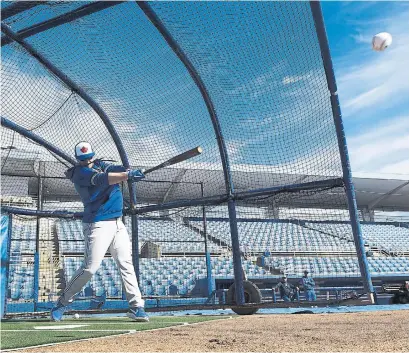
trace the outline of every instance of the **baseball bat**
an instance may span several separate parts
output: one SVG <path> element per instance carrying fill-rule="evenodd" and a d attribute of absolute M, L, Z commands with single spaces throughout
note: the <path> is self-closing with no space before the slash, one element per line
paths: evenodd
<path fill-rule="evenodd" d="M 152 172 L 162 168 L 182 162 L 189 159 L 197 156 L 201 154 L 203 150 L 200 146 L 199 146 L 184 152 L 174 157 L 173 157 L 166 161 L 152 168 L 145 170 L 144 173 L 145 175 Z"/>

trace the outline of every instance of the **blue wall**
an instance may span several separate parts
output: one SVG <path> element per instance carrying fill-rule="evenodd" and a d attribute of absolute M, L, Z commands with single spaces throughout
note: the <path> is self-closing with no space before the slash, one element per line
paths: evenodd
<path fill-rule="evenodd" d="M 5 304 L 7 291 L 8 264 L 9 259 L 8 255 L 9 231 L 9 216 L 1 216 L 1 290 L 0 313 L 0 317 L 3 317 L 4 313 Z"/>

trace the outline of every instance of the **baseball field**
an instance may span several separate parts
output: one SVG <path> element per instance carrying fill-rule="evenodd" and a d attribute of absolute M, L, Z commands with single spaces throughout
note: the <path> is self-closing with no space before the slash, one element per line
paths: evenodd
<path fill-rule="evenodd" d="M 153 317 L 149 323 L 135 323 L 124 318 L 114 318 L 67 320 L 62 323 L 51 323 L 47 321 L 12 322 L 2 323 L 2 350 L 13 348 L 55 343 L 59 344 L 18 350 L 22 352 L 181 352 L 197 352 L 201 351 L 216 352 L 307 352 L 315 351 L 325 352 L 409 352 L 409 310 L 397 310 L 395 311 L 381 311 L 349 313 L 301 314 L 297 315 L 287 314 L 240 316 L 199 316 Z"/>

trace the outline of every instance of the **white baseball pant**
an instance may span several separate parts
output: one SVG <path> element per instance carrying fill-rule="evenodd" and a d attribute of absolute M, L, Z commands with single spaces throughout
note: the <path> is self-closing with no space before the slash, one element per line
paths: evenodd
<path fill-rule="evenodd" d="M 101 221 L 93 223 L 83 223 L 83 230 L 85 243 L 84 262 L 71 279 L 65 289 L 59 300 L 63 305 L 67 305 L 73 302 L 75 296 L 85 285 L 98 270 L 105 255 L 108 249 L 115 260 L 121 275 L 123 285 L 128 303 L 131 308 L 138 307 L 144 307 L 144 304 L 135 274 L 131 253 L 131 246 L 128 234 L 125 226 L 120 218 L 113 220 Z"/>

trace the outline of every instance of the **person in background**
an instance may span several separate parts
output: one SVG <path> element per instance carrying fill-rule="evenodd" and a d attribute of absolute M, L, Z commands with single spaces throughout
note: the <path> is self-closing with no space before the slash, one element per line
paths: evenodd
<path fill-rule="evenodd" d="M 308 301 L 316 301 L 315 286 L 315 282 L 312 277 L 307 276 L 309 273 L 306 269 L 304 272 L 304 276 L 300 279 L 300 284 L 304 291 L 305 295 L 305 299 Z"/>
<path fill-rule="evenodd" d="M 284 275 L 281 280 L 275 288 L 279 290 L 281 298 L 286 302 L 294 301 L 294 300 L 298 299 L 298 287 L 295 286 L 289 283 L 286 275 Z"/>
<path fill-rule="evenodd" d="M 171 295 L 178 295 L 179 293 L 178 287 L 175 284 L 171 283 L 168 289 L 168 294 Z"/>

